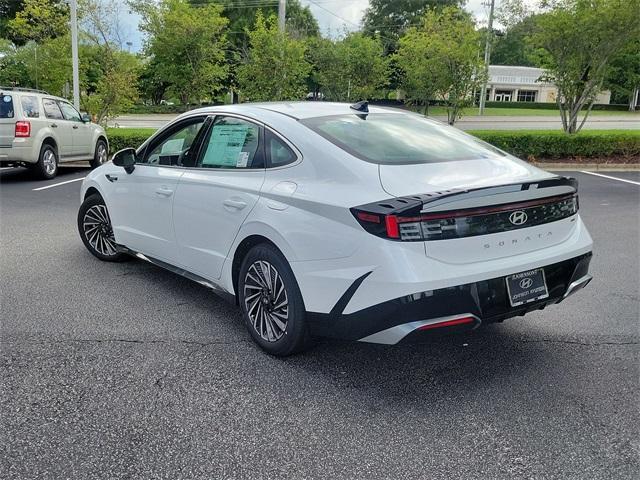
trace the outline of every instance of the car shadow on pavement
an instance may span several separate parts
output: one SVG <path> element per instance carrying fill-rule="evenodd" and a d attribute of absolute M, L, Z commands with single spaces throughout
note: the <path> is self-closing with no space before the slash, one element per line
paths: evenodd
<path fill-rule="evenodd" d="M 0 184 L 4 184 L 28 182 L 35 182 L 40 183 L 44 186 L 50 184 L 46 182 L 54 183 L 63 181 L 69 179 L 70 176 L 75 174 L 89 171 L 88 167 L 80 165 L 66 166 L 68 165 L 61 165 L 55 178 L 48 180 L 41 180 L 35 176 L 36 175 L 27 168 L 19 167 L 0 170 Z"/>

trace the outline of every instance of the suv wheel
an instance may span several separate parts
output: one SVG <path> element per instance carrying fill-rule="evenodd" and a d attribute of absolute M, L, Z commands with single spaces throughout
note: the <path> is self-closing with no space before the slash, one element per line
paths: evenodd
<path fill-rule="evenodd" d="M 287 261 L 277 249 L 268 244 L 261 244 L 252 248 L 243 260 L 238 281 L 238 295 L 246 326 L 254 341 L 266 352 L 278 356 L 285 356 L 300 352 L 310 345 L 310 337 L 305 320 L 305 311 L 302 296 L 292 271 Z"/>
<path fill-rule="evenodd" d="M 129 258 L 128 254 L 118 251 L 113 232 L 109 214 L 104 201 L 100 195 L 95 194 L 88 197 L 82 204 L 79 210 L 77 220 L 78 227 L 81 238 L 86 248 L 95 256 L 101 260 L 115 262 L 123 261 Z"/>
<path fill-rule="evenodd" d="M 99 139 L 96 144 L 94 155 L 94 158 L 90 162 L 91 168 L 96 168 L 103 164 L 107 162 L 108 158 L 108 151 L 106 142 L 102 139 Z"/>
<path fill-rule="evenodd" d="M 56 176 L 58 169 L 58 154 L 56 148 L 49 144 L 43 144 L 40 153 L 39 158 L 37 163 L 31 167 L 38 177 L 42 179 L 51 179 Z"/>

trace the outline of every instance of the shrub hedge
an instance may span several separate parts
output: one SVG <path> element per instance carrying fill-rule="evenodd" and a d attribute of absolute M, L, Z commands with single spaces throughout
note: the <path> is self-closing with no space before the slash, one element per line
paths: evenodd
<path fill-rule="evenodd" d="M 136 148 L 140 145 L 155 132 L 155 129 L 149 128 L 107 128 L 107 135 L 110 146 L 110 152 L 114 153 L 124 148 L 131 147 Z"/>
<path fill-rule="evenodd" d="M 550 159 L 567 159 L 617 157 L 622 157 L 640 162 L 640 130 L 592 131 L 584 131 L 576 135 L 568 135 L 560 131 L 497 131 L 486 130 L 468 132 L 481 139 L 520 158 L 529 160 Z M 136 147 L 143 143 L 155 130 L 149 129 L 109 128 L 107 132 L 112 153 L 127 147 Z"/>
<path fill-rule="evenodd" d="M 632 130 L 628 131 L 585 131 L 575 135 L 568 135 L 561 131 L 481 131 L 469 132 L 485 141 L 520 158 L 529 160 L 548 159 L 568 159 L 614 157 L 634 158 L 640 162 L 640 130 Z"/>

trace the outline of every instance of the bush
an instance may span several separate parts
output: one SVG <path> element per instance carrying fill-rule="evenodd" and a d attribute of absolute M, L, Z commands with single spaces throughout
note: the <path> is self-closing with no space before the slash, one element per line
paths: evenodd
<path fill-rule="evenodd" d="M 148 138 L 155 132 L 155 129 L 149 128 L 108 128 L 106 131 L 109 142 L 110 150 L 112 154 L 124 148 L 130 147 L 137 148 Z"/>
<path fill-rule="evenodd" d="M 634 157 L 640 159 L 640 131 L 617 131 L 613 132 L 605 130 L 601 131 L 585 131 L 575 135 L 568 135 L 561 131 L 481 131 L 469 132 L 489 143 L 518 157 L 529 160 L 544 159 L 563 159 L 609 157 Z"/>

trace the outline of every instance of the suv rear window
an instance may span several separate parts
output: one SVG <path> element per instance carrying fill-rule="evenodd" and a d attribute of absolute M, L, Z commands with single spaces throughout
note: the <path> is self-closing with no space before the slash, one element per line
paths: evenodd
<path fill-rule="evenodd" d="M 491 146 L 454 128 L 425 119 L 417 115 L 386 113 L 377 113 L 361 118 L 354 114 L 309 118 L 301 121 L 305 125 L 345 151 L 363 160 L 378 164 L 411 164 L 434 163 L 502 156 L 506 154 Z"/>
<path fill-rule="evenodd" d="M 21 96 L 21 102 L 22 110 L 25 117 L 30 118 L 37 118 L 40 116 L 38 99 L 34 96 Z"/>
<path fill-rule="evenodd" d="M 14 118 L 14 110 L 13 99 L 11 95 L 3 94 L 0 99 L 0 118 Z"/>

